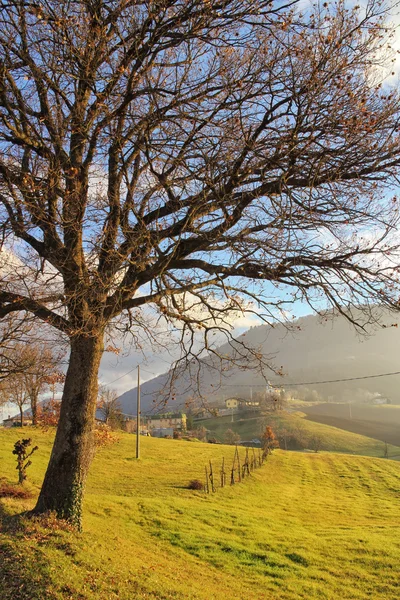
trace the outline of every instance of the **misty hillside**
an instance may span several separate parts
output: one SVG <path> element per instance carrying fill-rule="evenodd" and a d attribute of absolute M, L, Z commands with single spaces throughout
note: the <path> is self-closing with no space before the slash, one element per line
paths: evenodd
<path fill-rule="evenodd" d="M 371 327 L 366 335 L 357 334 L 353 326 L 343 317 L 323 322 L 316 316 L 307 316 L 297 320 L 298 331 L 290 332 L 282 325 L 272 327 L 264 325 L 250 329 L 238 339 L 253 347 L 259 347 L 265 356 L 272 357 L 271 362 L 276 366 L 283 367 L 284 375 L 280 377 L 271 372 L 269 379 L 272 383 L 295 391 L 297 395 L 306 399 L 340 401 L 364 401 L 376 394 L 385 396 L 394 404 L 400 404 L 400 375 L 349 382 L 289 386 L 298 383 L 366 376 L 395 371 L 400 371 L 400 332 L 397 325 L 383 328 Z M 211 401 L 231 395 L 248 396 L 251 385 L 255 391 L 264 389 L 264 380 L 257 372 L 232 369 L 219 386 L 219 375 L 213 370 L 204 368 L 201 378 L 203 394 Z M 146 382 L 142 387 L 142 412 L 159 409 L 160 391 L 169 377 L 165 374 Z M 177 380 L 174 385 L 176 400 L 168 402 L 168 409 L 181 408 L 195 391 L 187 376 Z M 120 399 L 124 412 L 132 413 L 136 408 L 136 387 L 121 395 Z M 384 320 L 388 326 L 400 320 L 391 315 Z M 221 346 L 221 352 L 227 351 L 227 346 Z"/>

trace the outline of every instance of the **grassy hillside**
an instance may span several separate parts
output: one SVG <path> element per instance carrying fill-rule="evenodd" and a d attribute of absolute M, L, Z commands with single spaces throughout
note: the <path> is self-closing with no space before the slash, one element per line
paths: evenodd
<path fill-rule="evenodd" d="M 87 487 L 83 534 L 55 528 L 53 521 L 30 521 L 10 516 L 32 507 L 35 500 L 3 499 L 0 574 L 0 596 L 2 600 L 110 600 L 163 599 L 186 600 L 244 600 L 353 599 L 395 600 L 400 597 L 398 560 L 400 545 L 400 465 L 393 461 L 332 454 L 308 454 L 278 451 L 244 483 L 218 490 L 213 496 L 191 491 L 185 487 L 190 479 L 202 476 L 205 463 L 210 459 L 217 465 L 221 458 L 231 459 L 232 447 L 147 438 L 142 439 L 142 460 L 135 461 L 135 437 L 124 433 L 117 444 L 97 452 Z M 32 430 L 31 435 L 39 449 L 29 470 L 32 488 L 35 493 L 42 479 L 52 440 L 52 434 Z M 17 479 L 11 450 L 19 431 L 0 431 L 0 462 L 3 476 L 10 482 Z"/>
<path fill-rule="evenodd" d="M 353 404 L 326 403 L 322 404 L 310 405 L 303 407 L 308 419 L 316 422 L 334 426 L 348 431 L 375 438 L 396 445 L 400 445 L 400 406 L 390 405 L 373 406 L 362 404 Z"/>
<path fill-rule="evenodd" d="M 309 315 L 293 321 L 293 331 L 285 323 L 253 327 L 237 338 L 267 356 L 274 356 L 274 365 L 280 365 L 284 376 L 272 377 L 272 383 L 285 387 L 289 386 L 295 396 L 297 391 L 306 397 L 311 392 L 317 392 L 321 400 L 331 397 L 337 401 L 353 401 L 357 398 L 362 402 L 377 393 L 390 398 L 392 403 L 400 405 L 399 376 L 374 378 L 304 386 L 301 382 L 348 379 L 398 371 L 398 357 L 400 353 L 400 332 L 398 328 L 390 326 L 396 323 L 400 326 L 400 315 L 375 308 L 374 317 L 387 327 L 367 326 L 365 335 L 361 335 L 344 317 L 329 318 L 329 313 L 324 320 L 316 315 Z M 210 400 L 238 394 L 249 399 L 250 388 L 262 390 L 266 384 L 262 374 L 249 369 L 231 368 L 222 379 L 217 360 L 211 368 L 207 367 L 207 361 L 203 361 L 199 380 L 202 394 Z M 166 373 L 144 383 L 141 387 L 142 407 L 143 412 L 154 410 L 154 402 L 161 402 L 160 391 L 168 384 L 168 374 Z M 170 410 L 184 409 L 191 394 L 187 393 L 194 383 L 187 370 L 174 383 L 177 399 L 167 405 Z M 124 412 L 132 414 L 136 411 L 136 387 L 119 396 Z M 232 349 L 227 343 L 217 349 L 220 355 L 231 354 Z M 353 310 L 353 318 L 364 321 L 360 314 Z"/>
<path fill-rule="evenodd" d="M 337 427 L 307 420 L 302 412 L 290 413 L 281 410 L 280 412 L 254 416 L 244 416 L 234 415 L 233 423 L 230 416 L 203 420 L 196 423 L 207 428 L 219 441 L 224 441 L 226 431 L 230 429 L 239 434 L 242 440 L 250 440 L 254 438 L 259 438 L 266 425 L 270 425 L 278 435 L 283 431 L 300 433 L 305 442 L 307 447 L 312 448 L 312 438 L 316 436 L 321 439 L 321 449 L 326 451 L 356 454 L 366 456 L 383 457 L 385 448 L 384 442 L 373 438 L 343 430 Z M 400 447 L 390 444 L 388 446 L 389 458 L 400 459 Z"/>

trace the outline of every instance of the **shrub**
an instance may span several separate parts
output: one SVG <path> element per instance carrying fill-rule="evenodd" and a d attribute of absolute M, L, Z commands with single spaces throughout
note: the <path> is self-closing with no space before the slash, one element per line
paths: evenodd
<path fill-rule="evenodd" d="M 228 429 L 225 433 L 224 440 L 225 438 L 225 443 L 230 445 L 234 445 L 240 441 L 241 440 L 240 435 L 235 432 L 231 429 Z"/>
<path fill-rule="evenodd" d="M 196 479 L 192 480 L 191 480 L 188 485 L 188 489 L 195 490 L 203 490 L 204 486 L 204 485 L 200 480 Z"/>
<path fill-rule="evenodd" d="M 203 441 L 206 439 L 207 435 L 207 429 L 203 426 L 201 426 L 201 427 L 194 431 L 197 438 L 201 441 Z"/>
<path fill-rule="evenodd" d="M 310 449 L 311 449 L 316 453 L 318 453 L 322 446 L 323 441 L 321 436 L 315 435 L 313 435 L 310 440 L 309 445 L 310 443 Z"/>
<path fill-rule="evenodd" d="M 50 400 L 37 407 L 37 424 L 45 430 L 46 430 L 50 427 L 56 427 L 58 424 L 60 416 L 61 402 L 57 401 Z"/>
<path fill-rule="evenodd" d="M 190 431 L 193 429 L 194 429 L 194 423 L 193 414 L 191 413 L 186 413 L 186 428 L 189 432 Z"/>
<path fill-rule="evenodd" d="M 104 423 L 99 423 L 96 427 L 94 431 L 94 440 L 96 449 L 113 444 L 119 441 L 119 437 L 114 433 L 112 432 L 110 427 Z"/>
<path fill-rule="evenodd" d="M 279 447 L 279 443 L 275 435 L 275 434 L 270 426 L 266 426 L 262 436 L 263 448 L 263 455 L 266 456 L 271 453 L 274 448 Z"/>
<path fill-rule="evenodd" d="M 14 444 L 14 449 L 12 453 L 17 456 L 17 468 L 19 475 L 19 484 L 23 484 L 27 477 L 26 472 L 27 468 L 33 463 L 29 459 L 36 450 L 38 450 L 38 446 L 33 447 L 29 453 L 28 448 L 31 444 L 32 440 L 29 438 L 25 439 L 19 440 Z"/>
<path fill-rule="evenodd" d="M 32 497 L 33 493 L 25 488 L 18 485 L 10 484 L 5 481 L 0 481 L 0 497 L 5 497 L 23 499 L 27 499 Z"/>

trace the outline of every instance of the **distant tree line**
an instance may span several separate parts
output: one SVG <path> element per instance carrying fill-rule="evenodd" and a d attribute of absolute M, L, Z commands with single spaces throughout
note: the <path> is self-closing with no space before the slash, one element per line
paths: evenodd
<path fill-rule="evenodd" d="M 60 350 L 55 350 L 47 343 L 29 343 L 25 341 L 15 340 L 11 341 L 9 337 L 7 348 L 3 348 L 3 355 L 0 361 L 1 366 L 0 389 L 0 405 L 11 404 L 18 408 L 20 415 L 20 423 L 23 427 L 24 419 L 24 412 L 29 406 L 31 414 L 32 424 L 36 425 L 41 420 L 51 425 L 58 411 L 54 399 L 57 385 L 63 382 L 64 376 L 60 368 L 60 363 L 63 355 Z M 40 395 L 49 390 L 52 394 L 51 401 L 39 404 Z"/>

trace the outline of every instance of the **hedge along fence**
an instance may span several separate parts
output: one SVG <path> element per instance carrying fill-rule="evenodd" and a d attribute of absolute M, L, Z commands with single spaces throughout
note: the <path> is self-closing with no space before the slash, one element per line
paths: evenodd
<path fill-rule="evenodd" d="M 228 467 L 225 462 L 225 458 L 223 456 L 221 467 L 215 469 L 210 459 L 209 464 L 205 466 L 205 483 L 203 487 L 205 493 L 209 494 L 210 492 L 215 493 L 218 487 L 222 488 L 226 486 L 228 481 L 232 485 L 243 482 L 245 478 L 250 476 L 251 472 L 263 465 L 273 450 L 268 447 L 264 449 L 257 448 L 257 454 L 255 448 L 250 448 L 246 447 L 245 458 L 241 461 L 238 447 L 236 444 L 232 466 Z"/>

